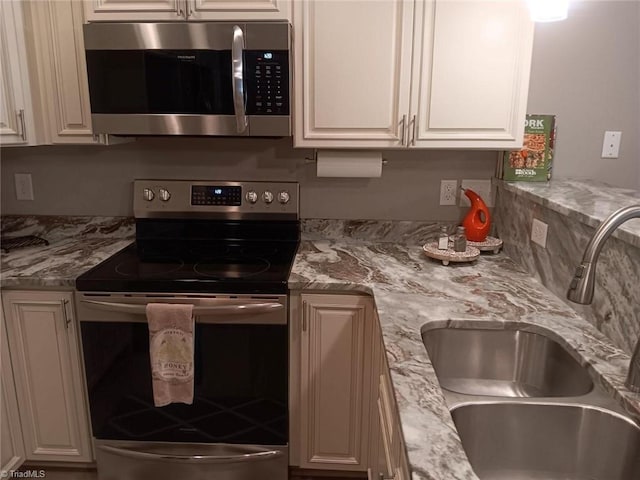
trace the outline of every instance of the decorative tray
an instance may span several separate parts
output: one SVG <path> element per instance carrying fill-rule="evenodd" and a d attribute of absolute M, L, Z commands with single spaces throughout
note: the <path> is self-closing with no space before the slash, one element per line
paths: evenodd
<path fill-rule="evenodd" d="M 500 250 L 502 248 L 503 242 L 501 239 L 494 237 L 489 236 L 482 242 L 478 242 L 468 241 L 467 244 L 476 248 L 482 252 L 492 252 L 497 254 Z"/>
<path fill-rule="evenodd" d="M 426 255 L 431 258 L 442 261 L 443 265 L 447 265 L 451 262 L 458 263 L 475 261 L 480 255 L 480 250 L 472 245 L 467 244 L 467 249 L 463 252 L 457 252 L 453 250 L 453 242 L 449 242 L 449 248 L 446 250 L 442 250 L 438 249 L 438 243 L 436 241 L 427 243 L 422 247 Z"/>

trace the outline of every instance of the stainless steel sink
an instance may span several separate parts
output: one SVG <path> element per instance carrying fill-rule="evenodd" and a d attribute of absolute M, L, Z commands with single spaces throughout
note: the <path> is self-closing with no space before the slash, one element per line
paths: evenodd
<path fill-rule="evenodd" d="M 423 342 L 436 372 L 439 382 L 444 389 L 463 394 L 509 397 L 544 397 L 577 396 L 589 393 L 593 388 L 593 384 L 586 370 L 580 366 L 560 344 L 542 335 L 518 330 L 503 330 L 440 328 L 422 332 Z"/>
<path fill-rule="evenodd" d="M 627 418 L 609 411 L 585 405 L 509 403 L 481 404 L 477 403 L 455 407 L 451 412 L 465 451 L 476 474 L 482 480 L 640 480 L 640 427 Z"/>

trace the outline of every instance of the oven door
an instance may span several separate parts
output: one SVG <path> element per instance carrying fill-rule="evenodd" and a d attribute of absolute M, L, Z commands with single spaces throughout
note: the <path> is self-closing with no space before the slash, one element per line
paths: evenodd
<path fill-rule="evenodd" d="M 82 338 L 82 345 L 93 435 L 96 440 L 96 455 L 101 479 L 204 478 L 204 472 L 215 472 L 218 479 L 225 480 L 287 478 L 288 408 L 288 351 L 287 296 L 255 296 L 146 294 L 106 294 L 77 292 L 76 303 Z M 149 355 L 149 336 L 144 307 L 150 303 L 193 303 L 195 320 L 194 351 L 194 400 L 192 405 L 172 404 L 162 407 L 154 407 Z"/>
<path fill-rule="evenodd" d="M 97 134 L 136 135 L 171 135 L 290 136 L 291 132 L 289 109 L 290 63 L 290 26 L 287 22 L 261 23 L 236 23 L 214 22 L 198 23 L 177 22 L 173 23 L 92 23 L 84 26 L 85 45 L 93 131 Z"/>

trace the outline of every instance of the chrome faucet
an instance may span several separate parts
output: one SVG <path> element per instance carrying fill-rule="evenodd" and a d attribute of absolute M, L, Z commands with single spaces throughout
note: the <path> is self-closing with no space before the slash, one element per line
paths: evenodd
<path fill-rule="evenodd" d="M 640 204 L 620 209 L 611 214 L 599 227 L 587 245 L 581 263 L 577 268 L 566 296 L 570 301 L 580 304 L 590 304 L 593 299 L 595 282 L 596 264 L 604 243 L 615 230 L 623 223 L 633 218 L 640 218 Z M 640 338 L 638 338 L 633 352 L 625 385 L 628 389 L 636 393 L 640 392 Z"/>

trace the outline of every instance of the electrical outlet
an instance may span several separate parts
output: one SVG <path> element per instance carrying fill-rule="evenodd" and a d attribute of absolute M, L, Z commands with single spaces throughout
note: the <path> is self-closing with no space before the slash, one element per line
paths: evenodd
<path fill-rule="evenodd" d="M 531 236 L 531 241 L 546 249 L 546 244 L 548 229 L 548 224 L 534 218 L 532 223 Z"/>
<path fill-rule="evenodd" d="M 461 185 L 465 189 L 471 189 L 480 196 L 488 207 L 493 207 L 492 189 L 491 180 L 463 179 Z M 470 206 L 470 202 L 466 195 L 461 194 L 460 199 L 460 206 Z"/>
<path fill-rule="evenodd" d="M 457 200 L 458 188 L 458 180 L 441 180 L 440 195 L 440 205 L 456 205 Z"/>
<path fill-rule="evenodd" d="M 33 187 L 32 182 L 32 178 L 30 173 L 16 173 L 14 176 L 15 183 L 16 197 L 17 200 L 34 200 Z"/>
<path fill-rule="evenodd" d="M 622 132 L 620 131 L 606 131 L 604 136 L 602 152 L 601 158 L 618 158 L 619 154 L 620 144 Z"/>

